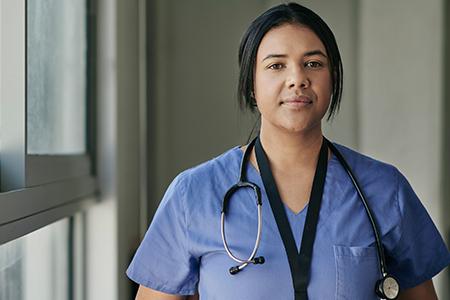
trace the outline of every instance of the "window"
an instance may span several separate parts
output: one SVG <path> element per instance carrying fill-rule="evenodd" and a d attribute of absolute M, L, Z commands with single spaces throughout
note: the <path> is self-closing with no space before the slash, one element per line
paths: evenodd
<path fill-rule="evenodd" d="M 27 7 L 27 75 L 27 154 L 84 154 L 86 150 L 86 100 L 86 70 L 87 50 L 86 27 L 86 1 L 34 0 L 29 0 Z"/>
<path fill-rule="evenodd" d="M 69 271 L 69 219 L 64 219 L 42 228 L 23 237 L 14 240 L 0 246 L 0 294 L 0 300 L 23 300 L 34 299 L 63 300 L 68 299 Z"/>
<path fill-rule="evenodd" d="M 95 41 L 92 34 L 95 17 L 95 0 L 1 0 L 0 6 L 0 214 L 0 300 L 19 299 L 29 299 L 28 289 L 37 286 L 36 279 L 45 287 L 40 294 L 33 294 L 34 299 L 73 299 L 74 295 L 74 260 L 73 251 L 81 239 L 74 240 L 74 228 L 80 227 L 81 217 L 75 218 L 83 209 L 94 203 L 97 186 L 95 175 L 94 138 L 94 100 L 94 73 Z M 57 277 L 61 289 L 46 284 Z M 48 259 L 50 268 L 41 266 Z M 35 278 L 36 270 L 40 270 L 41 275 Z"/>

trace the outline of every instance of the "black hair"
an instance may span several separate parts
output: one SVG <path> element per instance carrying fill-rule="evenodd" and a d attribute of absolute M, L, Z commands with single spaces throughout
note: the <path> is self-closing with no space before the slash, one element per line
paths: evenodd
<path fill-rule="evenodd" d="M 252 22 L 242 38 L 239 48 L 239 53 L 238 57 L 240 70 L 238 88 L 238 99 L 241 109 L 249 108 L 253 113 L 255 110 L 255 100 L 253 94 L 254 78 L 254 74 L 257 52 L 261 41 L 267 32 L 273 28 L 286 24 L 299 24 L 307 27 L 315 33 L 324 45 L 329 59 L 330 67 L 330 71 L 332 78 L 332 97 L 327 120 L 329 120 L 338 112 L 342 95 L 343 83 L 343 68 L 339 50 L 333 33 L 326 23 L 315 13 L 311 10 L 303 6 L 296 3 L 288 3 L 275 6 L 266 11 Z"/>

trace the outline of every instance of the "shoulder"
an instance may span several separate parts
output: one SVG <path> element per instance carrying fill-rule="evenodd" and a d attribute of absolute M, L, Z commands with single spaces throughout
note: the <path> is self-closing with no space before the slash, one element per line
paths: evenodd
<path fill-rule="evenodd" d="M 401 199 L 399 199 L 399 193 L 404 177 L 396 167 L 391 164 L 384 162 L 361 153 L 352 149 L 338 144 L 334 144 L 349 166 L 362 192 L 369 204 L 374 214 L 378 216 L 383 216 L 383 225 L 381 229 L 385 234 L 393 228 L 397 227 L 402 217 L 401 208 Z M 356 190 L 342 164 L 337 162 L 337 168 L 334 169 L 334 179 L 344 193 L 356 193 Z M 333 159 L 337 161 L 337 157 Z"/>
<path fill-rule="evenodd" d="M 359 181 L 367 184 L 371 182 L 384 182 L 393 187 L 397 186 L 399 178 L 403 176 L 395 166 L 391 164 L 374 158 L 362 153 L 343 145 L 336 143 L 332 143 L 342 155 Z"/>
<path fill-rule="evenodd" d="M 164 207 L 164 203 L 178 208 L 174 211 L 182 211 L 185 216 L 186 223 L 192 222 L 192 220 L 203 220 L 209 216 L 213 216 L 216 212 L 221 210 L 223 196 L 230 187 L 237 182 L 239 175 L 239 170 L 242 154 L 240 149 L 237 146 L 211 159 L 184 171 L 177 175 L 167 190 L 163 199 L 160 207 Z"/>
<path fill-rule="evenodd" d="M 196 166 L 183 171 L 176 176 L 167 188 L 159 206 L 158 211 L 162 210 L 179 211 L 187 212 L 193 210 L 199 206 L 204 206 L 215 199 L 219 199 L 224 192 L 237 181 L 239 175 L 238 173 L 241 155 L 241 150 L 236 146 L 217 156 Z"/>
<path fill-rule="evenodd" d="M 185 191 L 194 188 L 198 191 L 200 188 L 211 187 L 211 184 L 225 184 L 229 181 L 233 182 L 237 180 L 239 175 L 238 173 L 242 154 L 239 146 L 236 146 L 215 157 L 197 165 L 183 171 L 177 175 L 171 185 L 177 186 Z"/>

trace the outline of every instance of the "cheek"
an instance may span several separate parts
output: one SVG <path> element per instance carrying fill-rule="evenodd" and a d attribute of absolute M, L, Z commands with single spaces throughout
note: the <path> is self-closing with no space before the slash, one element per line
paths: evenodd
<path fill-rule="evenodd" d="M 256 77 L 254 82 L 255 94 L 257 96 L 257 100 L 264 100 L 263 98 L 269 97 L 272 96 L 276 96 L 279 92 L 283 85 L 282 82 L 281 78 L 275 76 L 261 75 Z"/>
<path fill-rule="evenodd" d="M 319 78 L 318 85 L 319 86 L 317 86 L 321 97 L 325 99 L 323 100 L 328 100 L 331 98 L 332 88 L 332 81 L 330 76 L 328 75 L 324 75 L 323 77 Z"/>

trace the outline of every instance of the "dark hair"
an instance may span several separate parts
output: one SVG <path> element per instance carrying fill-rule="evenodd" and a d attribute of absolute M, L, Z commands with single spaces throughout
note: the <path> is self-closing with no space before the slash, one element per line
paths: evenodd
<path fill-rule="evenodd" d="M 238 99 L 241 109 L 248 108 L 253 112 L 255 111 L 255 103 L 252 96 L 253 92 L 254 74 L 257 51 L 264 36 L 270 29 L 280 26 L 284 24 L 295 23 L 308 27 L 315 33 L 324 45 L 330 62 L 330 70 L 332 78 L 332 98 L 327 120 L 331 119 L 339 109 L 342 94 L 343 84 L 343 69 L 339 50 L 334 36 L 331 30 L 325 22 L 315 13 L 309 9 L 296 3 L 290 3 L 286 4 L 281 4 L 271 8 L 255 19 L 244 34 L 239 47 L 239 67 L 240 69 L 238 91 Z"/>

